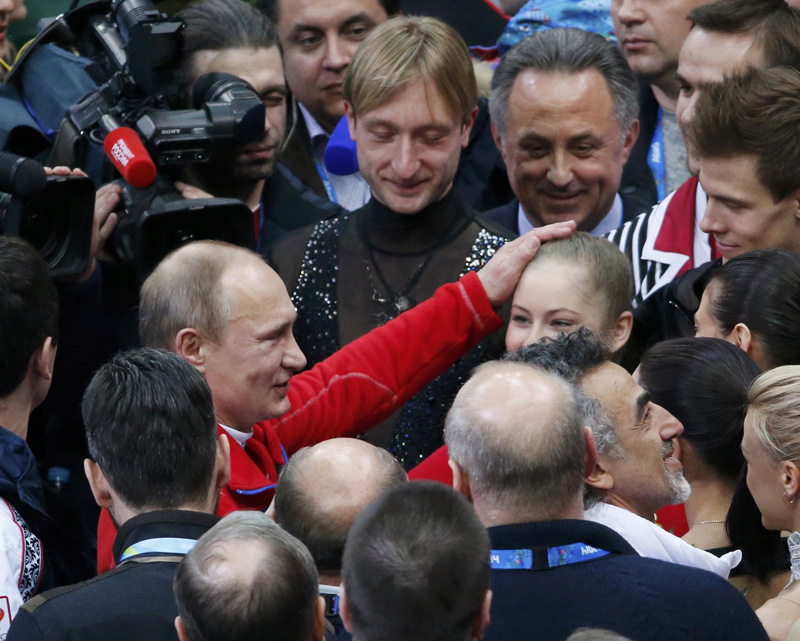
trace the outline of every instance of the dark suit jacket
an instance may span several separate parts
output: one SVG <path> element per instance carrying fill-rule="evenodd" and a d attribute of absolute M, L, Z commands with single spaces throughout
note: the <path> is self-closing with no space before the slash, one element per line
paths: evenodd
<path fill-rule="evenodd" d="M 767 637 L 758 619 L 739 592 L 726 581 L 711 572 L 639 556 L 628 543 L 614 531 L 600 524 L 576 519 L 489 527 L 492 550 L 512 550 L 529 549 L 543 554 L 544 548 L 559 547 L 577 542 L 609 552 L 606 556 L 592 560 L 556 566 L 546 570 L 492 570 L 491 620 L 484 637 L 484 641 L 562 641 L 579 627 L 597 627 L 613 631 L 637 641 L 696 641 L 766 641 Z"/>
<path fill-rule="evenodd" d="M 484 212 L 482 216 L 500 225 L 505 229 L 519 236 L 518 217 L 519 202 L 515 197 L 510 203 Z M 647 211 L 651 208 L 635 194 L 628 194 L 620 193 L 623 209 L 623 224 L 634 219 L 640 214 Z"/>

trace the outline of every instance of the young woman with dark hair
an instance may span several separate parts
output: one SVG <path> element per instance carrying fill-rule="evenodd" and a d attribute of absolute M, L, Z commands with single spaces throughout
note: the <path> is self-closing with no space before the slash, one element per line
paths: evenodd
<path fill-rule="evenodd" d="M 757 607 L 780 590 L 787 580 L 788 560 L 785 543 L 781 543 L 779 533 L 768 533 L 761 524 L 760 516 L 745 485 L 737 488 L 744 460 L 741 450 L 744 418 L 750 384 L 760 373 L 759 368 L 747 354 L 729 342 L 712 338 L 683 338 L 657 344 L 644 355 L 638 371 L 639 382 L 649 393 L 653 401 L 671 412 L 685 427 L 679 442 L 680 457 L 684 467 L 684 475 L 691 487 L 691 495 L 684 504 L 690 530 L 682 539 L 695 546 L 718 555 L 741 548 L 745 559 L 732 573 L 732 582 L 741 589 L 752 606 Z"/>
<path fill-rule="evenodd" d="M 748 353 L 762 370 L 784 365 L 800 364 L 800 342 L 797 338 L 800 333 L 800 254 L 784 249 L 763 249 L 746 253 L 731 260 L 715 272 L 705 290 L 695 318 L 697 336 L 721 338 L 736 345 Z"/>

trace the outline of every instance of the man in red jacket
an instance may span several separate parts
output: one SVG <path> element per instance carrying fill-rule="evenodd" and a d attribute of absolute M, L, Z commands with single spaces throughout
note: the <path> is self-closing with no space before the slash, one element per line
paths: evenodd
<path fill-rule="evenodd" d="M 219 430 L 228 437 L 231 447 L 231 482 L 222 490 L 218 514 L 224 515 L 237 509 L 266 509 L 273 496 L 279 470 L 294 451 L 332 437 L 357 435 L 381 421 L 502 323 L 494 310 L 512 293 L 521 272 L 543 242 L 568 235 L 575 226 L 570 222 L 540 228 L 502 247 L 478 274 L 469 273 L 456 283 L 442 286 L 432 298 L 352 343 L 308 371 L 295 376 L 306 364 L 291 332 L 296 312 L 280 279 L 255 253 L 223 243 L 207 241 L 189 244 L 169 255 L 148 278 L 141 291 L 140 330 L 142 345 L 175 351 L 204 374 L 212 391 Z M 101 517 L 98 546 L 99 571 L 110 568 L 110 520 L 105 513 Z"/>

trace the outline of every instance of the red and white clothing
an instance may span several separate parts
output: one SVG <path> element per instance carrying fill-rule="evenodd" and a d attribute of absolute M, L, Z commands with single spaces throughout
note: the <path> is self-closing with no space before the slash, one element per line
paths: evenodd
<path fill-rule="evenodd" d="M 280 418 L 254 424 L 253 433 L 243 448 L 237 440 L 218 426 L 219 432 L 227 435 L 231 448 L 231 481 L 221 492 L 218 514 L 222 516 L 240 509 L 265 510 L 271 502 L 280 467 L 285 464 L 287 457 L 299 449 L 331 438 L 358 435 L 388 417 L 430 381 L 450 367 L 456 359 L 469 351 L 484 337 L 502 326 L 502 320 L 493 310 L 477 275 L 471 271 L 457 282 L 440 287 L 431 298 L 349 344 L 312 368 L 293 377 L 288 393 L 292 409 Z M 109 516 L 104 509 L 98 528 L 98 572 L 113 568 L 111 549 L 115 532 Z"/>
<path fill-rule="evenodd" d="M 700 229 L 708 198 L 696 178 L 691 178 L 651 210 L 626 223 L 608 234 L 607 238 L 621 249 L 628 256 L 633 268 L 635 290 L 634 305 L 637 305 L 655 291 L 690 269 L 719 257 L 713 239 Z"/>
<path fill-rule="evenodd" d="M 12 620 L 22 604 L 36 593 L 41 578 L 42 568 L 42 543 L 32 532 L 18 512 L 8 501 L 0 498 L 0 639 L 4 639 Z"/>

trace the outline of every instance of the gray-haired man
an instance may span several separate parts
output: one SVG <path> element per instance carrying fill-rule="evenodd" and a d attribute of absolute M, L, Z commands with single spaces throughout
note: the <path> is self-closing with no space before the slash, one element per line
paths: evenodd
<path fill-rule="evenodd" d="M 510 183 L 517 198 L 509 204 L 487 212 L 487 216 L 517 234 L 556 221 L 575 220 L 579 229 L 601 236 L 649 208 L 637 193 L 618 194 L 622 170 L 639 133 L 637 84 L 635 77 L 618 49 L 599 35 L 575 29 L 558 29 L 538 33 L 522 41 L 507 53 L 495 72 L 490 95 L 490 111 L 495 141 L 506 163 Z"/>

